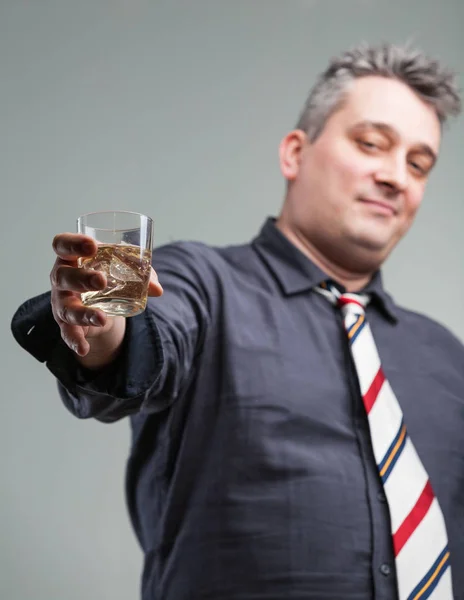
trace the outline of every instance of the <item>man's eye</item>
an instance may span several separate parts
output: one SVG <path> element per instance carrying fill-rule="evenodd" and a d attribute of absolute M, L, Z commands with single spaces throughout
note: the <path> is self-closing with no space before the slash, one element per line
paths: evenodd
<path fill-rule="evenodd" d="M 421 165 L 416 162 L 412 161 L 410 161 L 409 164 L 413 169 L 413 170 L 419 174 L 424 175 L 425 175 L 427 171 Z"/>
<path fill-rule="evenodd" d="M 375 143 L 371 141 L 363 140 L 358 140 L 358 144 L 362 147 L 369 150 L 377 149 L 379 146 Z"/>

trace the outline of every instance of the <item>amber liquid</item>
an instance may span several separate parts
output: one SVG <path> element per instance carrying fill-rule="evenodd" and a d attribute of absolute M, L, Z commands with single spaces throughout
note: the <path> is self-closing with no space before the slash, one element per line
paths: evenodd
<path fill-rule="evenodd" d="M 100 244 L 96 256 L 86 259 L 81 259 L 80 264 L 82 268 L 94 269 L 104 272 L 107 278 L 107 286 L 104 290 L 84 292 L 81 296 L 84 305 L 98 308 L 110 315 L 129 317 L 142 312 L 146 309 L 148 285 L 150 277 L 151 263 L 151 252 L 136 246 L 125 244 Z"/>

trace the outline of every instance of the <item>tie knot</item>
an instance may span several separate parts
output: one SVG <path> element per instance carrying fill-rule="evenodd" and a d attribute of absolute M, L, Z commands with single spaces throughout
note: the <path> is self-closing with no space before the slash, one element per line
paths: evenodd
<path fill-rule="evenodd" d="M 370 296 L 367 294 L 343 293 L 332 282 L 328 281 L 315 288 L 315 291 L 324 296 L 333 304 L 339 307 L 345 315 L 349 314 L 354 315 L 365 315 L 365 308 L 370 300 Z"/>
<path fill-rule="evenodd" d="M 337 300 L 338 305 L 345 313 L 358 314 L 365 314 L 365 308 L 370 298 L 365 294 L 361 294 L 345 293 L 339 296 Z"/>

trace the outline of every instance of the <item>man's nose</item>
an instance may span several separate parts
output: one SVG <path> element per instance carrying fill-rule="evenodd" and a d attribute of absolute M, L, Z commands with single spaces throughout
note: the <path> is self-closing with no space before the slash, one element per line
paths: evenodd
<path fill-rule="evenodd" d="M 399 156 L 395 156 L 386 161 L 382 165 L 376 173 L 376 182 L 383 187 L 385 191 L 389 192 L 389 195 L 396 195 L 406 189 L 408 182 L 408 175 L 407 164 L 405 160 Z"/>

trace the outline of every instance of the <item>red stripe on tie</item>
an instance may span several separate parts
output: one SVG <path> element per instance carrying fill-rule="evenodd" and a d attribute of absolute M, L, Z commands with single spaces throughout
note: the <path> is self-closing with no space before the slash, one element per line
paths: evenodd
<path fill-rule="evenodd" d="M 368 415 L 373 406 L 377 398 L 379 393 L 382 386 L 385 381 L 385 376 L 383 372 L 381 366 L 370 386 L 370 387 L 363 397 L 365 408 Z"/>
<path fill-rule="evenodd" d="M 396 557 L 426 515 L 434 498 L 434 493 L 429 480 L 416 503 L 416 504 L 393 536 L 393 541 L 395 556 Z"/>
<path fill-rule="evenodd" d="M 360 307 L 365 311 L 365 307 L 361 302 L 351 298 L 347 298 L 343 295 L 339 297 L 338 302 L 340 306 L 350 304 L 354 304 Z"/>

